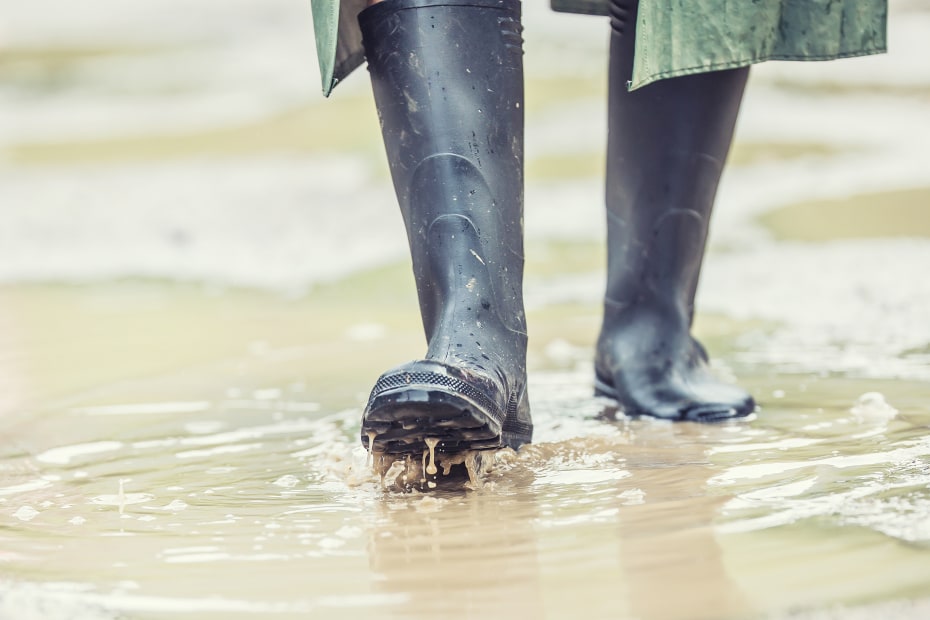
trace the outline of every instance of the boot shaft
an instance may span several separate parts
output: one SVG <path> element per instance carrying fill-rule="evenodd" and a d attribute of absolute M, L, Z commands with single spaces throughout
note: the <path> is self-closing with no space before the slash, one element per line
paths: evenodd
<path fill-rule="evenodd" d="M 518 355 L 525 355 L 525 320 L 522 301 L 523 245 L 523 83 L 520 8 L 519 0 L 387 0 L 363 11 L 359 19 L 392 178 L 407 231 L 425 331 L 431 350 L 456 344 L 438 345 L 436 339 L 447 335 L 450 323 L 500 325 L 503 337 L 518 341 Z"/>
<path fill-rule="evenodd" d="M 663 80 L 630 92 L 627 85 L 632 76 L 637 0 L 612 0 L 611 5 L 607 178 L 606 197 L 608 228 L 608 299 L 621 304 L 651 303 L 683 316 L 690 323 L 713 203 L 734 130 L 748 69 L 728 70 Z"/>
<path fill-rule="evenodd" d="M 411 200 L 411 179 L 417 167 L 426 159 L 437 154 L 453 154 L 469 160 L 502 193 L 498 200 L 513 198 L 522 205 L 523 149 L 523 80 L 520 5 L 519 0 L 386 0 L 363 11 L 359 18 L 372 85 L 395 188 L 402 210 Z M 515 174 L 518 182 L 505 187 Z"/>

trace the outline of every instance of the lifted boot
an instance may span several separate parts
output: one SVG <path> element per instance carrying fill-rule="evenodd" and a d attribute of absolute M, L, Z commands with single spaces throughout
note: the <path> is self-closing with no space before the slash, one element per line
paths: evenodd
<path fill-rule="evenodd" d="M 428 345 L 425 359 L 410 362 L 384 373 L 373 388 L 362 419 L 361 443 L 377 451 L 420 453 L 438 439 L 437 449 L 446 452 L 519 446 L 530 441 L 532 433 L 526 389 L 526 331 L 522 295 L 523 253 L 523 87 L 520 6 L 519 0 L 388 0 L 364 10 L 359 17 L 371 79 L 394 185 L 407 231 L 421 312 Z"/>
<path fill-rule="evenodd" d="M 627 415 L 647 415 L 676 420 L 715 421 L 749 414 L 756 407 L 751 397 L 740 388 L 719 381 L 711 374 L 705 349 L 690 335 L 696 290 L 714 198 L 731 139 L 749 69 L 745 68 L 667 79 L 629 93 L 626 82 L 631 79 L 637 0 L 611 0 L 611 24 L 607 174 L 608 274 L 603 323 L 596 350 L 596 393 L 616 399 Z"/>

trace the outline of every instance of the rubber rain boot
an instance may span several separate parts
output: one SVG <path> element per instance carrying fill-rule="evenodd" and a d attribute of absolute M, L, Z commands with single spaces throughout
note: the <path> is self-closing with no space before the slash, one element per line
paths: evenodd
<path fill-rule="evenodd" d="M 715 194 L 730 144 L 749 68 L 732 69 L 662 80 L 631 92 L 626 88 L 631 76 L 638 0 L 611 0 L 607 183 L 608 272 L 603 322 L 596 350 L 595 393 L 615 399 L 626 413 L 676 420 L 717 421 L 749 414 L 756 407 L 752 398 L 740 388 L 717 380 L 709 370 L 706 350 L 690 333 L 694 310 L 694 301 Z"/>
<path fill-rule="evenodd" d="M 366 56 L 394 186 L 407 231 L 422 319 L 428 344 L 426 356 L 388 371 L 377 380 L 362 416 L 362 444 L 387 453 L 420 453 L 429 441 L 445 452 L 519 446 L 530 441 L 532 434 L 526 386 L 526 329 L 522 295 L 523 255 L 523 85 L 520 7 L 518 0 L 388 0 L 367 8 L 359 16 Z"/>

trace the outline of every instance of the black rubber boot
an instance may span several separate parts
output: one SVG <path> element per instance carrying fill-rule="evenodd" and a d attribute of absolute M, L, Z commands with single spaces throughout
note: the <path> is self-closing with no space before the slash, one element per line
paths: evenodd
<path fill-rule="evenodd" d="M 438 439 L 440 452 L 518 446 L 531 440 L 532 431 L 526 389 L 526 331 L 522 295 L 523 255 L 523 87 L 520 6 L 518 0 L 388 0 L 364 10 L 358 17 L 394 185 L 406 226 L 428 349 L 425 359 L 408 363 L 382 374 L 371 393 L 362 421 L 362 444 L 386 452 L 421 452 L 429 439 Z"/>
<path fill-rule="evenodd" d="M 637 0 L 611 0 L 607 183 L 608 273 L 603 324 L 596 349 L 596 393 L 615 398 L 626 413 L 678 420 L 715 421 L 749 414 L 756 407 L 751 397 L 740 388 L 719 381 L 710 373 L 705 348 L 690 335 L 694 300 L 715 195 L 732 136 L 749 68 L 734 69 L 662 80 L 629 93 L 626 86 L 632 75 Z"/>

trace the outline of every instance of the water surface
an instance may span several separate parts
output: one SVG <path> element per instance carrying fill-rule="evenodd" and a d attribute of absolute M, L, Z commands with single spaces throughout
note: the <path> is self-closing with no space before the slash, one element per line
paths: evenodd
<path fill-rule="evenodd" d="M 583 339 L 589 327 L 569 329 L 554 310 L 538 310 L 529 318 L 540 326 L 559 325 L 567 340 L 535 343 L 531 376 L 537 439 L 531 447 L 499 453 L 477 491 L 461 475 L 442 480 L 434 491 L 383 489 L 358 441 L 360 404 L 392 337 L 416 341 L 416 323 L 394 328 L 326 315 L 321 305 L 244 292 L 216 293 L 179 285 L 138 283 L 132 296 L 124 284 L 49 291 L 40 287 L 6 287 L 5 307 L 31 310 L 25 315 L 5 315 L 28 351 L 9 341 L 1 371 L 19 405 L 4 409 L 0 458 L 0 617 L 13 618 L 398 617 L 430 617 L 450 613 L 488 616 L 563 617 L 583 611 L 595 618 L 721 618 L 787 614 L 874 604 L 905 605 L 902 617 L 917 617 L 928 593 L 930 524 L 930 416 L 924 384 L 774 372 L 751 366 L 735 369 L 763 405 L 750 419 L 718 426 L 627 418 L 592 394 Z M 74 335 L 67 367 L 54 363 L 69 347 L 41 333 L 48 315 L 60 316 L 58 328 Z M 143 320 L 149 358 L 124 345 Z M 297 327 L 311 315 L 326 322 L 330 337 Z M 264 341 L 252 340 L 248 324 L 261 325 Z M 235 301 L 224 322 L 207 323 Z"/>

